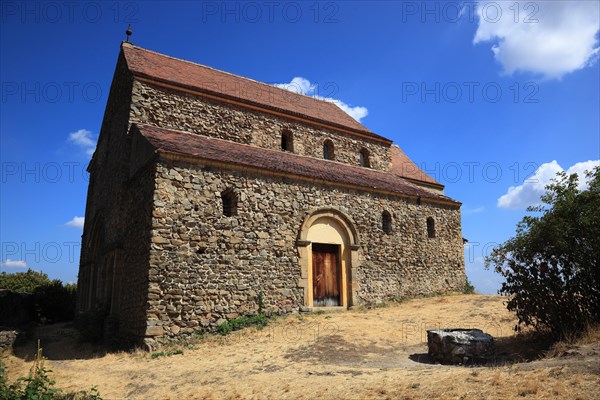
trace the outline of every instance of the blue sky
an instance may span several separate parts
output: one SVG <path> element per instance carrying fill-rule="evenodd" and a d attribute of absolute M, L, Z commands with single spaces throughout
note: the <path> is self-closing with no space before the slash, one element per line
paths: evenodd
<path fill-rule="evenodd" d="M 28 267 L 43 271 L 66 282 L 76 281 L 88 176 L 85 170 L 98 135 L 121 40 L 129 22 L 133 29 L 132 43 L 149 49 L 269 83 L 286 84 L 293 90 L 333 99 L 375 133 L 391 138 L 421 167 L 446 186 L 446 194 L 463 202 L 463 235 L 471 241 L 466 250 L 467 274 L 480 292 L 496 293 L 501 278 L 483 268 L 482 258 L 495 245 L 513 236 L 516 224 L 525 214 L 525 207 L 536 202 L 545 184 L 561 169 L 577 173 L 598 163 L 600 152 L 598 33 L 598 1 L 540 2 L 423 2 L 419 1 L 259 2 L 19 2 L 3 1 L 0 10 L 1 136 L 0 251 L 1 271 L 16 272 Z"/>

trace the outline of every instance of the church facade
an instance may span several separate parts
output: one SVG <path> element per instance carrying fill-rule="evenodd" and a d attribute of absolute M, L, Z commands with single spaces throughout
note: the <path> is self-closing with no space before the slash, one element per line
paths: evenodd
<path fill-rule="evenodd" d="M 78 315 L 99 317 L 106 334 L 116 341 L 143 344 L 150 347 L 163 340 L 198 331 L 210 331 L 225 320 L 265 310 L 276 313 L 305 312 L 322 307 L 344 308 L 412 295 L 463 290 L 466 281 L 461 228 L 460 203 L 442 194 L 444 187 L 422 171 L 391 141 L 368 130 L 334 104 L 123 43 L 114 76 L 95 153 L 88 169 L 90 173 L 78 284 Z"/>

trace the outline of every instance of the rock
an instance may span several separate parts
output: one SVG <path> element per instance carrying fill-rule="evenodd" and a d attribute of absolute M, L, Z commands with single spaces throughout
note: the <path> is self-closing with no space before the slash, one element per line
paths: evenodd
<path fill-rule="evenodd" d="M 6 350 L 11 351 L 15 343 L 18 340 L 19 336 L 23 334 L 20 330 L 14 329 L 5 329 L 0 326 L 0 353 Z"/>
<path fill-rule="evenodd" d="M 428 351 L 429 356 L 434 360 L 443 363 L 462 364 L 485 361 L 494 355 L 494 346 L 493 337 L 479 329 L 436 329 L 427 331 Z"/>
<path fill-rule="evenodd" d="M 148 337 L 164 335 L 164 328 L 161 326 L 149 326 L 146 329 L 146 333 L 144 334 Z"/>

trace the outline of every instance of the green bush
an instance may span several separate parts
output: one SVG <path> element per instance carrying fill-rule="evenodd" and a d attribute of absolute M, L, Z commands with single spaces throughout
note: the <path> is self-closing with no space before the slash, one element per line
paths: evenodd
<path fill-rule="evenodd" d="M 1 359 L 0 360 L 0 399 L 8 399 L 9 394 L 8 389 L 8 379 L 6 369 Z"/>
<path fill-rule="evenodd" d="M 239 330 L 247 327 L 254 326 L 260 328 L 266 327 L 268 323 L 268 319 L 264 312 L 254 316 L 247 317 L 247 316 L 240 317 L 226 321 L 218 327 L 217 332 L 222 335 L 226 335 L 233 331 Z"/>
<path fill-rule="evenodd" d="M 464 292 L 466 294 L 474 294 L 475 292 L 475 288 L 471 281 L 467 278 L 466 280 Z"/>
<path fill-rule="evenodd" d="M 505 278 L 499 293 L 510 295 L 507 305 L 508 309 L 516 312 L 519 322 L 550 333 L 558 338 L 583 332 L 587 326 L 600 323 L 600 236 L 600 166 L 587 175 L 591 178 L 588 190 L 580 190 L 577 175 L 568 176 L 563 171 L 546 189 L 546 193 L 542 198 L 544 206 L 527 208 L 529 212 L 536 212 L 542 215 L 525 216 L 517 227 L 516 236 L 493 249 L 491 256 L 486 258 L 486 268 L 491 266 Z"/>

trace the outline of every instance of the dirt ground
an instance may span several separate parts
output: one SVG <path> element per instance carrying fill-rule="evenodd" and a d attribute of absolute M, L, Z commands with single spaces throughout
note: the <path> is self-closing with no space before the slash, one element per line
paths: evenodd
<path fill-rule="evenodd" d="M 38 330 L 30 342 L 3 356 L 11 380 L 28 373 L 39 337 L 57 386 L 68 391 L 87 390 L 96 385 L 104 399 L 321 399 L 467 399 L 532 398 L 596 399 L 600 389 L 600 335 L 596 334 L 575 345 L 563 345 L 553 349 L 553 356 L 542 357 L 549 345 L 526 334 L 515 335 L 516 319 L 504 308 L 502 296 L 456 295 L 411 300 L 368 310 L 363 309 L 334 313 L 293 315 L 276 319 L 262 330 L 250 328 L 225 336 L 212 336 L 171 345 L 160 352 L 179 350 L 184 354 L 162 355 L 139 351 L 106 353 L 99 348 L 79 343 L 76 332 L 68 325 L 52 325 Z M 431 363 L 427 356 L 426 329 L 437 328 L 480 328 L 494 336 L 497 349 L 497 358 L 486 366 L 450 366 Z"/>

